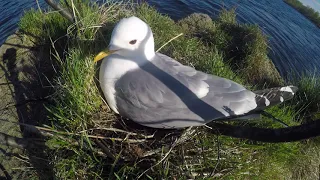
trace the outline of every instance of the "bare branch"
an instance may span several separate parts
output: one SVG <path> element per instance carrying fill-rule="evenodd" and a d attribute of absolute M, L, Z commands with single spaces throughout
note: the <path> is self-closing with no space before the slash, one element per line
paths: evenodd
<path fill-rule="evenodd" d="M 45 0 L 47 3 L 49 5 L 54 9 L 60 13 L 60 14 L 71 22 L 74 23 L 75 21 L 73 15 L 66 9 L 65 9 L 57 3 L 56 3 L 52 0 Z"/>
<path fill-rule="evenodd" d="M 240 138 L 242 138 L 259 141 L 266 142 L 288 142 L 297 141 L 310 138 L 315 137 L 320 135 L 320 120 L 314 120 L 316 121 L 311 121 L 301 125 L 275 129 L 244 126 L 236 126 L 225 124 L 212 122 L 207 125 L 213 128 L 208 131 L 218 134 Z"/>

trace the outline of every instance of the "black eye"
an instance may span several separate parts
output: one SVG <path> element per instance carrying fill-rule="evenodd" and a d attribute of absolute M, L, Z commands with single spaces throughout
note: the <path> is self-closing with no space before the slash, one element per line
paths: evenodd
<path fill-rule="evenodd" d="M 133 45 L 138 41 L 136 40 L 131 40 L 129 43 L 132 45 Z"/>

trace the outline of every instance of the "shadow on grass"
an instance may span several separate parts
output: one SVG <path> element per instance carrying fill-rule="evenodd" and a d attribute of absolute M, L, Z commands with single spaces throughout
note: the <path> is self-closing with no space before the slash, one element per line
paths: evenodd
<path fill-rule="evenodd" d="M 13 43 L 3 43 L 9 46 L 6 50 L 2 57 L 3 61 L 0 68 L 4 73 L 10 87 L 11 95 L 15 102 L 15 110 L 17 114 L 19 122 L 32 125 L 40 125 L 47 122 L 48 113 L 45 107 L 48 102 L 46 97 L 50 94 L 50 90 L 48 80 L 51 80 L 54 74 L 51 62 L 50 61 L 50 52 L 48 47 L 44 46 L 35 46 L 29 47 L 15 42 Z M 35 146 L 26 146 L 25 149 L 29 157 L 29 161 L 35 169 L 37 174 L 40 179 L 54 179 L 53 169 L 53 165 L 49 163 L 47 152 L 47 148 L 45 144 L 45 137 L 42 136 L 40 132 L 27 130 L 29 129 L 20 125 L 21 135 L 26 139 L 38 139 Z M 19 38 L 16 33 L 15 38 Z"/>
<path fill-rule="evenodd" d="M 0 166 L 0 170 L 2 171 L 5 176 L 3 177 L 4 176 L 0 176 L 0 180 L 1 179 L 11 180 L 12 178 L 5 168 L 1 163 Z"/>

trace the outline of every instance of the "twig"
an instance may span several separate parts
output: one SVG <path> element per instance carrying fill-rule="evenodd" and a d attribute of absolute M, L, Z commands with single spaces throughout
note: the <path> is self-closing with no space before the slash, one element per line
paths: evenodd
<path fill-rule="evenodd" d="M 76 18 L 76 16 L 75 12 L 76 14 L 75 10 L 76 10 L 73 0 L 71 0 L 71 4 L 73 13 L 73 19 L 76 25 L 77 23 L 78 25 L 78 22 Z"/>
<path fill-rule="evenodd" d="M 160 152 L 161 150 L 161 148 L 159 148 L 157 149 L 148 151 L 144 153 L 141 157 L 146 157 L 151 156 L 155 154 Z"/>
<path fill-rule="evenodd" d="M 169 155 L 173 149 L 175 147 L 180 144 L 184 142 L 189 138 L 190 138 L 190 135 L 194 135 L 192 134 L 196 131 L 195 130 L 191 131 L 192 127 L 193 128 L 192 126 L 190 127 L 183 132 L 181 136 L 174 141 L 169 150 L 161 160 L 159 161 L 154 165 L 149 168 L 139 175 L 137 179 L 140 179 L 146 172 L 155 167 L 165 160 Z M 148 155 L 150 152 L 149 150 Z M 144 157 L 146 157 L 145 155 Z"/>
<path fill-rule="evenodd" d="M 60 14 L 71 22 L 74 23 L 74 18 L 69 11 L 65 9 L 58 4 L 55 3 L 51 0 L 45 0 L 47 3 L 49 5 L 54 9 L 58 11 Z"/>
<path fill-rule="evenodd" d="M 93 130 L 103 130 L 116 132 L 125 133 L 129 135 L 136 136 L 141 136 L 147 139 L 153 138 L 154 137 L 154 133 L 153 135 L 148 135 L 138 134 L 133 132 L 129 132 L 121 129 L 113 128 L 105 128 L 99 127 L 97 128 L 93 128 L 86 130 L 81 131 L 78 133 L 81 133 Z"/>
<path fill-rule="evenodd" d="M 42 11 L 39 4 L 38 0 L 36 0 L 36 1 L 38 8 L 39 12 L 42 13 Z"/>
<path fill-rule="evenodd" d="M 25 159 L 22 158 L 17 156 L 14 156 L 12 157 L 22 162 L 29 164 L 31 164 L 30 161 L 30 159 L 29 158 Z"/>
<path fill-rule="evenodd" d="M 275 117 L 271 114 L 265 111 L 262 111 L 261 114 L 266 117 L 270 118 L 277 122 L 278 122 L 284 126 L 285 127 L 289 127 L 289 125 L 288 125 L 282 121 Z"/>
<path fill-rule="evenodd" d="M 162 48 L 175 39 L 181 36 L 182 35 L 184 34 L 182 33 L 180 33 L 180 34 L 174 37 L 160 47 L 156 52 L 159 52 Z"/>
<path fill-rule="evenodd" d="M 23 170 L 34 169 L 36 167 L 19 167 L 15 168 L 10 168 L 13 170 Z"/>
<path fill-rule="evenodd" d="M 9 123 L 18 124 L 32 129 L 33 132 L 37 133 L 37 131 L 35 130 L 44 131 L 48 132 L 47 131 L 63 135 L 78 136 L 83 136 L 83 134 L 73 133 L 68 132 L 64 132 L 47 128 L 31 125 L 23 123 L 13 122 L 3 119 L 0 118 L 0 121 L 11 122 Z M 118 138 L 113 138 L 101 136 L 95 135 L 85 135 L 89 138 L 100 139 L 104 139 L 118 141 L 124 141 L 124 139 Z M 147 141 L 144 139 L 126 139 L 125 142 L 132 143 L 141 143 Z M 43 134 L 41 133 L 41 135 L 45 135 Z"/>
<path fill-rule="evenodd" d="M 210 174 L 209 177 L 212 177 L 212 173 L 213 175 L 215 173 L 216 174 L 215 172 L 217 168 L 220 163 L 220 159 L 221 155 L 220 152 L 220 148 L 219 135 L 215 136 L 217 137 L 217 162 L 213 170 Z"/>
<path fill-rule="evenodd" d="M 190 137 L 194 135 L 196 131 L 197 130 L 192 127 L 190 127 L 186 129 L 181 135 L 174 143 L 172 146 L 177 146 L 185 142 L 190 139 Z M 163 148 L 160 148 L 152 150 L 146 152 L 141 156 L 144 157 L 145 157 L 153 155 L 160 152 L 162 149 Z M 165 146 L 165 148 L 167 149 L 171 146 L 169 145 Z"/>
<path fill-rule="evenodd" d="M 101 142 L 99 141 L 101 140 L 97 140 L 94 142 L 96 142 L 99 147 L 100 145 L 100 147 L 104 153 L 105 154 L 110 158 L 113 160 L 115 160 L 115 157 L 114 156 L 105 145 Z"/>
<path fill-rule="evenodd" d="M 174 142 L 169 150 L 162 159 L 152 166 L 146 170 L 137 177 L 137 179 L 139 179 L 147 172 L 151 169 L 155 167 L 165 160 L 171 152 L 174 147 L 175 147 L 176 143 L 177 142 Z"/>
<path fill-rule="evenodd" d="M 175 143 L 176 143 L 175 146 L 178 145 L 179 145 L 190 139 L 190 137 L 194 135 L 194 133 L 198 132 L 195 130 L 197 129 L 193 129 L 192 125 L 191 127 L 189 127 L 186 129 Z"/>
<path fill-rule="evenodd" d="M 102 96 L 100 96 L 101 99 L 104 103 L 108 109 L 109 112 L 111 110 L 108 104 Z"/>

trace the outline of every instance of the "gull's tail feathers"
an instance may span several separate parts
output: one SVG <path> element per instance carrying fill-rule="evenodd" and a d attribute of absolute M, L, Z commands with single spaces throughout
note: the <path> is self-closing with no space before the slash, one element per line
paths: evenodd
<path fill-rule="evenodd" d="M 253 91 L 256 95 L 257 110 L 258 109 L 263 109 L 267 107 L 273 106 L 288 100 L 292 99 L 295 93 L 297 92 L 298 88 L 295 86 L 286 86 L 284 87 L 280 87 L 267 89 L 255 91 Z"/>

